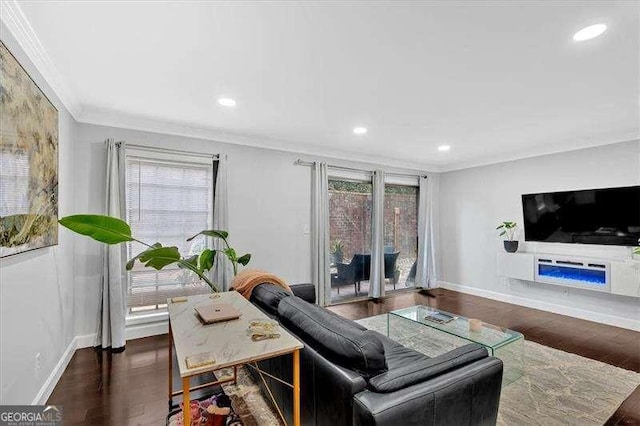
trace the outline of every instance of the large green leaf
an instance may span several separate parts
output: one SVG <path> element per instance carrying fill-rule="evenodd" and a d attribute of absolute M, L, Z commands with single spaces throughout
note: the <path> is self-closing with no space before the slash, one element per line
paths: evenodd
<path fill-rule="evenodd" d="M 136 256 L 130 259 L 126 264 L 126 270 L 130 270 L 132 269 L 134 265 L 136 260 L 149 251 L 152 250 L 162 247 L 161 243 L 157 242 L 154 244 L 148 249 L 140 253 Z"/>
<path fill-rule="evenodd" d="M 210 270 L 213 266 L 215 258 L 216 252 L 210 249 L 205 249 L 201 254 L 199 260 L 200 263 L 199 268 L 202 271 L 206 271 Z"/>
<path fill-rule="evenodd" d="M 219 230 L 203 230 L 197 234 L 187 239 L 187 241 L 190 241 L 200 235 L 203 235 L 211 237 L 218 238 L 226 239 L 229 235 L 227 231 Z"/>
<path fill-rule="evenodd" d="M 163 247 L 146 251 L 140 256 L 139 260 L 144 263 L 146 267 L 151 267 L 157 270 L 161 269 L 168 265 L 175 263 L 181 260 L 181 256 L 177 247 L 173 246 L 171 247 Z"/>
<path fill-rule="evenodd" d="M 100 242 L 108 244 L 116 244 L 133 240 L 130 227 L 127 223 L 119 219 L 113 217 L 100 215 L 72 215 L 60 219 L 59 223 L 63 226 L 77 233 L 88 236 Z"/>
<path fill-rule="evenodd" d="M 237 259 L 237 262 L 245 266 L 248 264 L 251 258 L 251 254 L 248 253 L 244 255 Z"/>

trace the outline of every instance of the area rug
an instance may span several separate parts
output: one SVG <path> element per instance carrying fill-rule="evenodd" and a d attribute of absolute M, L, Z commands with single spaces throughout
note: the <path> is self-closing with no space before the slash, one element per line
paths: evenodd
<path fill-rule="evenodd" d="M 503 386 L 498 417 L 498 425 L 603 425 L 622 403 L 640 383 L 640 374 L 525 340 L 522 349 L 516 356 L 522 358 L 517 360 L 504 359 L 505 363 L 516 362 L 523 366 L 523 375 L 513 382 Z M 234 409 L 246 426 L 281 425 L 279 417 L 250 374 L 243 368 L 239 370 L 238 385 L 223 385 L 226 394 L 230 396 Z M 464 340 L 408 321 L 392 322 L 390 336 L 404 345 L 433 357 L 468 343 Z M 368 328 L 387 335 L 387 314 L 356 321 Z"/>
<path fill-rule="evenodd" d="M 498 425 L 603 425 L 622 403 L 640 383 L 640 374 L 576 355 L 558 350 L 525 340 L 522 349 L 516 354 L 508 354 L 507 357 L 516 357 L 520 359 L 502 359 L 506 364 L 511 362 L 523 366 L 523 376 L 508 385 L 503 385 L 498 416 Z M 392 321 L 389 334 L 393 339 L 406 346 L 432 357 L 439 355 L 451 349 L 469 343 L 464 340 L 409 321 Z M 387 314 L 358 320 L 363 326 L 387 335 Z"/>

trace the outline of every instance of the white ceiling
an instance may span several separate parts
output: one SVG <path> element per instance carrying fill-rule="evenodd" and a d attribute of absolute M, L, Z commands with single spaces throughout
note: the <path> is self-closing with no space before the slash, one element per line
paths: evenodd
<path fill-rule="evenodd" d="M 35 1 L 11 2 L 12 13 L 29 24 L 68 100 L 69 108 L 79 121 L 211 137 L 228 141 L 400 165 L 445 170 L 639 138 L 639 6 L 637 1 L 570 1 L 546 2 L 485 1 L 365 2 L 79 2 Z M 604 36 L 578 44 L 571 39 L 575 30 L 600 21 L 610 26 Z M 237 99 L 237 107 L 228 110 L 215 102 L 220 95 Z M 352 134 L 353 126 L 366 126 L 370 131 L 362 137 Z M 437 145 L 452 145 L 449 153 L 438 152 Z"/>

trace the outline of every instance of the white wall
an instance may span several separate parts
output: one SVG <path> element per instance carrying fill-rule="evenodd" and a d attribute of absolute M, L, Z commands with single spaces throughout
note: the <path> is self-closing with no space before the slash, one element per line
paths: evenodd
<path fill-rule="evenodd" d="M 501 248 L 502 240 L 494 228 L 503 220 L 513 220 L 523 224 L 521 194 L 539 192 L 636 185 L 640 184 L 640 140 L 617 144 L 450 172 L 442 174 L 440 190 L 441 244 L 440 252 L 442 268 L 441 280 L 447 283 L 465 287 L 450 287 L 483 295 L 535 306 L 618 325 L 640 324 L 640 301 L 636 298 L 610 295 L 591 291 L 499 278 L 496 273 L 496 254 Z M 630 256 L 630 249 L 621 247 L 546 243 L 525 243 L 521 229 L 519 237 L 522 250 L 598 257 L 623 258 Z"/>
<path fill-rule="evenodd" d="M 101 213 L 104 195 L 104 154 L 103 141 L 108 137 L 134 144 L 198 152 L 228 154 L 229 222 L 230 242 L 239 252 L 252 254 L 251 267 L 268 270 L 282 277 L 290 283 L 309 282 L 311 274 L 310 249 L 310 235 L 304 233 L 305 227 L 310 225 L 311 173 L 310 167 L 293 165 L 294 161 L 301 156 L 292 153 L 223 143 L 213 141 L 86 124 L 80 124 L 75 144 L 76 164 L 74 179 L 77 183 L 74 208 L 76 213 Z M 88 335 L 95 332 L 101 262 L 100 257 L 100 244 L 80 237 L 76 243 L 76 285 L 77 335 Z M 350 166 L 371 169 L 373 165 L 349 162 Z M 386 171 L 407 172 L 417 172 L 384 167 Z M 326 160 L 331 164 L 347 164 L 347 161 Z M 310 156 L 302 156 L 303 159 L 310 160 Z"/>
<path fill-rule="evenodd" d="M 40 249 L 3 258 L 0 262 L 0 404 L 28 404 L 37 400 L 41 389 L 54 385 L 57 379 L 50 376 L 61 359 L 67 358 L 72 354 L 74 335 L 74 291 L 73 260 L 74 238 L 70 235 L 60 232 L 58 245 Z M 2 24 L 3 42 L 59 110 L 59 215 L 71 214 L 73 210 L 74 191 L 73 178 L 74 154 L 72 144 L 76 123 Z M 40 353 L 40 369 L 36 368 L 36 356 Z"/>

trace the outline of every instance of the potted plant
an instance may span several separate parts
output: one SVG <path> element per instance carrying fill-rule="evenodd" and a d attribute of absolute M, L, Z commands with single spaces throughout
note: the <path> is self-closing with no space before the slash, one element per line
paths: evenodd
<path fill-rule="evenodd" d="M 500 224 L 495 230 L 501 230 L 500 236 L 506 236 L 507 239 L 503 241 L 505 250 L 510 253 L 515 253 L 518 248 L 518 241 L 514 239 L 515 234 L 517 226 L 516 222 L 505 221 Z"/>
<path fill-rule="evenodd" d="M 131 271 L 136 261 L 140 261 L 145 266 L 160 270 L 169 265 L 176 264 L 181 268 L 190 270 L 210 286 L 213 292 L 220 291 L 205 273 L 213 267 L 215 259 L 219 255 L 226 256 L 232 264 L 234 275 L 238 273 L 238 264 L 246 266 L 252 257 L 249 253 L 238 257 L 235 250 L 228 244 L 228 231 L 218 230 L 203 230 L 186 241 L 190 241 L 200 235 L 222 239 L 225 248 L 219 250 L 206 248 L 199 253 L 184 257 L 176 246 L 167 247 L 158 242 L 151 244 L 141 241 L 133 237 L 129 225 L 120 219 L 108 216 L 98 215 L 72 215 L 60 219 L 59 223 L 72 231 L 106 244 L 117 244 L 134 241 L 144 245 L 147 249 L 135 256 L 126 263 L 126 269 Z"/>
<path fill-rule="evenodd" d="M 331 244 L 330 252 L 331 256 L 331 262 L 335 264 L 340 263 L 343 261 L 344 253 L 343 255 L 344 246 L 341 240 L 337 239 L 338 240 L 334 240 Z"/>

